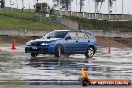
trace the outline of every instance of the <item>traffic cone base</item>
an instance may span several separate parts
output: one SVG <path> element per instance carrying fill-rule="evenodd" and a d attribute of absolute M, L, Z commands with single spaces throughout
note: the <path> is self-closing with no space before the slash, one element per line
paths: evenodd
<path fill-rule="evenodd" d="M 16 51 L 14 48 L 12 51 L 12 55 L 13 55 L 17 52 Z"/>

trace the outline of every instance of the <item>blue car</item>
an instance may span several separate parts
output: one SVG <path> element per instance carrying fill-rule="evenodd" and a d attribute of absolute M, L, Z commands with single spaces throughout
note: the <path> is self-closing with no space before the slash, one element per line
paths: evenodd
<path fill-rule="evenodd" d="M 96 46 L 96 40 L 94 36 L 91 32 L 89 32 L 82 30 L 57 30 L 50 32 L 46 34 L 46 35 L 39 39 L 33 40 L 32 40 L 26 43 L 25 49 L 25 53 L 31 53 L 32 58 L 33 57 L 35 57 L 39 54 L 53 54 L 56 56 L 54 57 L 59 57 L 63 54 L 68 54 L 66 55 L 75 54 L 86 54 L 84 55 L 88 58 L 92 58 L 94 54 L 95 54 L 97 49 Z"/>

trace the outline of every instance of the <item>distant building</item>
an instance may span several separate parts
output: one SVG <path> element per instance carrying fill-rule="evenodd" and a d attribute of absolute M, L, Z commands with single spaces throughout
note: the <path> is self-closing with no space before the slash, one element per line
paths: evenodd
<path fill-rule="evenodd" d="M 39 13 L 50 13 L 50 6 L 46 3 L 36 3 L 35 8 L 36 6 L 36 11 L 34 12 Z"/>
<path fill-rule="evenodd" d="M 5 0 L 0 0 L 0 7 L 3 8 L 5 7 Z"/>

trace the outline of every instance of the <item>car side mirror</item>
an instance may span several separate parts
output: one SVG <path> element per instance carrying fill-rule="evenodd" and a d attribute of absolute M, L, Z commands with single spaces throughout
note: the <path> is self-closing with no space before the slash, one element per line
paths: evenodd
<path fill-rule="evenodd" d="M 49 39 L 53 37 L 49 36 L 46 38 Z"/>
<path fill-rule="evenodd" d="M 68 36 L 64 39 L 68 40 L 71 39 L 71 36 Z"/>

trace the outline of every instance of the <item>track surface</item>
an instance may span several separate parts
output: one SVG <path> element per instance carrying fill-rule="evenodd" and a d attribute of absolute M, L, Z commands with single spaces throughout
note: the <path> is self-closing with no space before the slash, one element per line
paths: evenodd
<path fill-rule="evenodd" d="M 50 85 L 52 86 L 48 85 L 41 85 L 37 86 L 31 85 L 27 85 L 29 86 L 0 86 L 0 88 L 132 88 L 132 86 L 90 86 L 84 87 L 77 85 L 79 86 L 75 85 L 69 85 L 65 86 L 57 85 Z"/>
<path fill-rule="evenodd" d="M 57 84 L 61 83 L 68 84 L 78 84 L 78 79 L 81 74 L 81 69 L 83 66 L 87 72 L 88 69 L 89 74 L 89 78 L 94 79 L 127 79 L 132 80 L 132 48 L 113 48 L 112 46 L 111 51 L 113 53 L 109 54 L 108 53 L 108 48 L 106 47 L 98 47 L 98 50 L 96 54 L 93 58 L 86 59 L 84 55 L 76 54 L 78 55 L 72 55 L 69 57 L 63 56 L 60 58 L 54 58 L 54 56 L 52 55 L 40 55 L 36 58 L 32 58 L 31 59 L 30 54 L 25 54 L 24 51 L 24 45 L 21 45 L 17 46 L 17 50 L 14 51 L 10 49 L 10 45 L 8 44 L 4 44 L 4 46 L 1 46 L 0 47 L 2 47 L 0 53 L 0 80 L 23 80 L 30 81 L 35 82 L 33 81 L 46 82 L 43 84 L 52 84 L 50 83 Z M 93 87 L 92 87 L 90 88 L 95 88 Z"/>

